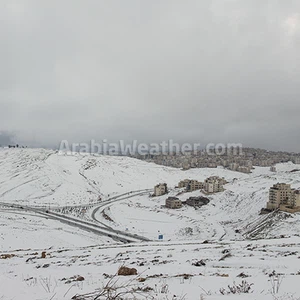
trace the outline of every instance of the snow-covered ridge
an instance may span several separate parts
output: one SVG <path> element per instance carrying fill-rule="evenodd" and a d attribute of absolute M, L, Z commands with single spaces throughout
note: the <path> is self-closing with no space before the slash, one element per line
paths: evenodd
<path fill-rule="evenodd" d="M 275 182 L 282 181 L 290 183 L 296 187 L 300 187 L 300 172 L 288 173 L 299 166 L 289 163 L 278 165 L 278 173 L 271 173 L 268 168 L 257 167 L 250 175 L 231 171 L 220 168 L 214 169 L 195 169 L 184 171 L 178 169 L 156 165 L 128 157 L 116 156 L 100 156 L 76 154 L 72 155 L 63 154 L 56 151 L 43 149 L 12 149 L 0 148 L 0 201 L 7 201 L 23 200 L 36 203 L 51 202 L 66 204 L 66 202 L 75 203 L 92 200 L 100 194 L 104 195 L 125 192 L 138 189 L 151 188 L 159 182 L 167 182 L 169 186 L 175 186 L 179 180 L 186 178 L 193 178 L 202 180 L 211 175 L 224 176 L 230 183 L 235 178 L 239 179 L 227 187 L 227 191 L 233 188 L 240 193 L 244 193 L 244 182 L 248 186 L 253 186 L 254 193 L 268 187 Z"/>
<path fill-rule="evenodd" d="M 0 298 L 5 300 L 20 297 L 27 299 L 70 299 L 73 295 L 93 292 L 109 280 L 103 273 L 111 275 L 124 263 L 137 269 L 140 276 L 145 278 L 145 284 L 135 280 L 134 284 L 139 287 L 148 286 L 154 288 L 151 292 L 155 299 L 185 295 L 185 299 L 233 299 L 232 295 L 223 296 L 219 290 L 244 279 L 252 285 L 253 294 L 237 297 L 237 299 L 275 299 L 271 294 L 270 274 L 276 273 L 285 278 L 278 299 L 295 299 L 300 296 L 297 286 L 299 274 L 299 254 L 300 214 L 291 215 L 259 216 L 260 209 L 266 206 L 269 187 L 278 182 L 287 182 L 294 188 L 300 188 L 300 172 L 290 172 L 300 167 L 291 163 L 277 165 L 277 173 L 270 172 L 269 168 L 256 168 L 251 175 L 221 169 L 193 169 L 185 171 L 161 166 L 126 157 L 82 155 L 68 155 L 45 149 L 0 149 L 0 250 L 3 257 L 0 261 L 2 272 L 0 276 Z M 151 198 L 148 194 L 134 197 L 119 197 L 120 201 L 103 203 L 105 211 L 114 222 L 108 224 L 113 228 L 124 231 L 126 227 L 131 234 L 140 234 L 153 241 L 140 244 L 120 245 L 108 237 L 103 237 L 51 219 L 46 213 L 39 215 L 25 209 L 25 205 L 44 206 L 58 206 L 86 204 L 98 201 L 100 195 L 104 200 L 115 195 L 154 187 L 158 182 L 166 182 L 170 189 L 169 195 Z M 224 177 L 229 183 L 225 185 L 225 192 L 209 195 L 210 203 L 197 210 L 186 206 L 178 210 L 166 209 L 163 205 L 168 196 L 176 196 L 178 191 L 175 187 L 180 180 L 187 178 L 201 180 L 213 175 Z M 166 283 L 169 287 L 169 294 L 155 295 L 155 289 Z M 201 191 L 178 195 L 182 201 L 191 196 L 199 196 Z M 156 242 L 158 229 L 169 242 Z M 67 280 L 80 275 L 85 280 L 77 284 Z M 17 203 L 16 208 L 8 207 L 2 203 Z M 259 241 L 244 241 L 247 237 L 263 239 Z M 101 208 L 95 216 L 101 219 Z M 103 218 L 102 222 L 111 222 Z M 47 257 L 42 258 L 43 251 Z"/>
<path fill-rule="evenodd" d="M 220 169 L 202 169 L 183 171 L 173 168 L 165 167 L 131 158 L 118 156 L 100 156 L 76 154 L 72 155 L 65 154 L 50 150 L 40 149 L 8 149 L 0 148 L 0 201 L 5 202 L 12 201 L 26 204 L 43 205 L 53 204 L 58 205 L 79 204 L 97 200 L 100 194 L 105 197 L 109 195 L 140 189 L 151 188 L 156 184 L 160 182 L 167 182 L 170 186 L 174 186 L 182 179 L 189 177 L 196 177 L 202 180 L 208 176 L 216 173 L 227 177 L 230 181 L 236 176 L 246 178 L 246 175 Z"/>
<path fill-rule="evenodd" d="M 269 168 L 257 167 L 252 174 L 245 174 L 222 169 L 193 169 L 184 171 L 174 168 L 166 167 L 127 157 L 115 156 L 84 155 L 78 154 L 70 155 L 51 150 L 39 149 L 6 149 L 0 148 L 0 202 L 11 203 L 17 203 L 23 205 L 50 206 L 80 205 L 98 201 L 99 197 L 106 199 L 114 195 L 135 190 L 150 188 L 160 182 L 166 182 L 171 189 L 171 194 L 176 195 L 176 190 L 172 191 L 179 181 L 186 178 L 196 179 L 202 181 L 209 176 L 216 175 L 223 177 L 229 182 L 225 187 L 226 191 L 210 196 L 210 204 L 197 211 L 192 208 L 185 208 L 181 210 L 168 212 L 161 208 L 167 196 L 150 199 L 146 195 L 111 207 L 111 215 L 117 222 L 116 226 L 122 230 L 134 223 L 139 224 L 140 229 L 139 234 L 145 232 L 149 226 L 155 228 L 153 220 L 177 224 L 178 231 L 174 231 L 170 224 L 170 230 L 176 235 L 186 227 L 191 226 L 197 234 L 196 238 L 222 238 L 239 239 L 245 235 L 235 234 L 236 229 L 243 234 L 251 233 L 265 218 L 259 215 L 260 210 L 266 206 L 270 186 L 277 182 L 291 183 L 294 188 L 300 188 L 300 172 L 290 172 L 300 167 L 291 163 L 277 165 L 277 173 L 270 172 Z M 284 235 L 291 232 L 288 228 L 293 224 L 293 234 L 300 234 L 300 228 L 298 220 L 299 215 L 295 215 L 292 219 L 279 220 L 278 224 L 265 235 L 264 231 L 258 233 L 260 237 Z M 192 195 L 198 196 L 200 191 L 178 196 L 183 200 Z M 138 216 L 133 221 L 132 214 Z M 150 220 L 151 224 L 146 224 L 146 220 Z M 157 235 L 153 233 L 150 238 Z"/>

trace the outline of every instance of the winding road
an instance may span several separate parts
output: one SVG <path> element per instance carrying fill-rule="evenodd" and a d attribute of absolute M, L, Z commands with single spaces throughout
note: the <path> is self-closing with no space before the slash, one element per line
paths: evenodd
<path fill-rule="evenodd" d="M 132 191 L 112 197 L 105 201 L 95 207 L 92 212 L 92 220 L 91 222 L 78 219 L 67 215 L 61 214 L 48 210 L 44 208 L 39 208 L 31 206 L 23 206 L 19 205 L 0 202 L 0 205 L 11 208 L 28 211 L 47 218 L 52 219 L 77 228 L 91 232 L 98 235 L 105 236 L 109 237 L 116 241 L 124 243 L 145 242 L 151 241 L 145 237 L 127 232 L 116 230 L 99 221 L 96 217 L 96 213 L 102 208 L 113 203 L 149 193 L 150 189 L 143 189 L 145 190 Z M 97 222 L 99 224 L 95 224 L 93 221 Z"/>

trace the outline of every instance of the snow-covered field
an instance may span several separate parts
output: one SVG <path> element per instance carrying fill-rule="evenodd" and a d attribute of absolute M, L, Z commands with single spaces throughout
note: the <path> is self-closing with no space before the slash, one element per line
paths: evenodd
<path fill-rule="evenodd" d="M 11 210 L 2 208 L 0 211 L 0 253 L 17 249 L 25 249 L 29 248 L 34 249 L 47 249 L 53 247 L 74 247 L 90 245 L 94 245 L 98 243 L 112 243 L 112 239 L 105 237 L 100 237 L 86 231 L 82 231 L 56 221 L 52 220 L 23 211 Z"/>
<path fill-rule="evenodd" d="M 70 299 L 76 295 L 81 295 L 93 292 L 107 284 L 111 280 L 109 277 L 115 275 L 120 266 L 125 265 L 137 269 L 138 275 L 126 277 L 118 276 L 111 281 L 116 289 L 125 283 L 130 288 L 140 288 L 140 290 L 147 288 L 148 292 L 137 291 L 136 298 L 131 297 L 126 299 L 184 299 L 188 300 L 201 299 L 213 300 L 220 299 L 257 299 L 261 300 L 282 299 L 298 299 L 300 295 L 299 286 L 300 270 L 299 257 L 300 237 L 287 239 L 235 242 L 221 242 L 209 244 L 205 244 L 196 241 L 188 243 L 155 243 L 119 246 L 105 246 L 76 247 L 61 249 L 52 248 L 46 251 L 46 258 L 41 258 L 41 249 L 29 249 L 8 252 L 14 257 L 1 259 L 0 294 L 5 295 L 0 299 Z M 227 295 L 228 285 L 232 286 L 241 284 L 244 279 L 251 287 L 249 294 Z M 278 278 L 282 282 L 278 292 L 272 297 L 273 280 Z M 78 277 L 84 277 L 83 281 L 77 281 Z M 225 296 L 221 294 L 220 289 L 224 289 Z M 93 298 L 82 299 L 96 299 L 97 292 Z"/>
<path fill-rule="evenodd" d="M 271 173 L 268 168 L 256 168 L 251 175 L 247 175 L 222 169 L 197 169 L 186 171 L 176 171 L 182 174 L 180 179 L 189 178 L 203 180 L 207 177 L 216 174 L 223 177 L 229 181 L 224 192 L 208 196 L 199 191 L 177 195 L 181 191 L 174 188 L 174 182 L 171 178 L 166 180 L 173 188 L 168 195 L 157 197 L 141 196 L 119 202 L 118 205 L 110 205 L 96 215 L 97 219 L 116 229 L 127 230 L 143 235 L 153 240 L 157 239 L 159 234 L 163 234 L 165 240 L 207 239 L 212 240 L 242 240 L 250 234 L 254 237 L 265 238 L 279 237 L 283 235 L 300 235 L 300 214 L 291 215 L 282 213 L 274 216 L 268 223 L 269 215 L 259 215 L 262 208 L 266 207 L 269 189 L 274 183 L 281 182 L 291 183 L 294 188 L 300 188 L 300 172 L 289 172 L 300 166 L 289 163 L 277 165 L 278 173 Z M 210 203 L 196 210 L 192 207 L 186 206 L 177 210 L 168 209 L 164 207 L 165 201 L 168 196 L 176 196 L 183 201 L 192 196 L 204 196 L 210 198 Z M 260 228 L 263 230 L 255 230 L 255 234 L 251 233 L 262 223 L 267 225 Z M 111 220 L 106 220 L 103 216 L 103 211 Z M 292 232 L 288 228 L 293 228 Z"/>
<path fill-rule="evenodd" d="M 134 287 L 150 287 L 148 291 L 135 299 L 299 299 L 300 295 L 297 284 L 300 278 L 300 214 L 281 214 L 259 215 L 260 210 L 265 207 L 270 186 L 278 182 L 290 183 L 294 188 L 300 188 L 300 172 L 290 172 L 300 167 L 291 163 L 277 165 L 277 173 L 270 172 L 268 168 L 255 168 L 251 174 L 244 174 L 222 169 L 193 169 L 185 171 L 161 166 L 126 157 L 119 157 L 84 155 L 68 155 L 45 149 L 0 149 L 0 300 L 21 299 L 70 299 L 76 294 L 83 294 L 95 291 L 110 279 L 102 274 L 114 275 L 122 264 L 138 269 L 138 278 L 130 277 Z M 153 241 L 140 244 L 120 245 L 108 237 L 99 236 L 20 207 L 34 206 L 49 209 L 68 206 L 67 212 L 77 212 L 69 206 L 94 204 L 81 218 L 97 223 L 93 217 L 100 221 L 102 226 L 147 237 Z M 202 180 L 213 175 L 224 177 L 228 182 L 224 192 L 208 196 L 210 203 L 196 210 L 187 206 L 177 210 L 166 209 L 164 205 L 166 197 L 177 195 L 180 190 L 175 188 L 179 181 L 186 178 Z M 130 198 L 122 197 L 106 204 L 105 200 L 124 193 L 152 188 L 159 182 L 166 182 L 171 191 L 168 195 L 157 197 L 138 195 Z M 252 293 L 243 295 L 222 295 L 220 289 L 226 294 L 229 285 L 238 284 L 245 280 L 251 285 Z M 273 278 L 282 280 L 279 293 L 271 296 Z M 203 195 L 199 190 L 191 193 L 184 193 L 178 196 L 182 201 L 189 197 Z M 117 277 L 119 287 L 128 277 Z M 164 234 L 164 242 L 157 242 L 158 234 Z M 18 204 L 20 209 L 9 207 L 4 204 Z M 83 281 L 69 278 L 80 275 L 84 277 Z M 46 258 L 41 258 L 42 251 L 46 251 Z M 143 282 L 138 281 L 140 277 L 145 278 Z M 224 260 L 219 259 L 228 254 Z M 98 201 L 100 195 L 102 202 Z"/>

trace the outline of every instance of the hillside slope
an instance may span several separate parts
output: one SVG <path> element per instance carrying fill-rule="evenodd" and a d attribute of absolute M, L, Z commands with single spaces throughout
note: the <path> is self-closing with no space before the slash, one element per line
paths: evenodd
<path fill-rule="evenodd" d="M 230 182 L 238 173 L 225 170 L 207 169 L 196 169 L 187 171 L 183 171 L 174 168 L 164 167 L 127 157 L 83 155 L 78 154 L 72 155 L 62 154 L 51 150 L 39 149 L 6 149 L 0 148 L 0 202 L 17 202 L 26 204 L 43 205 L 68 205 L 86 203 L 90 201 L 96 201 L 100 195 L 106 197 L 116 194 L 133 190 L 152 188 L 156 184 L 160 182 L 166 182 L 171 186 L 175 186 L 179 180 L 189 177 L 193 178 L 196 177 L 202 180 L 206 177 L 217 173 L 221 176 L 225 176 Z M 238 174 L 239 177 L 245 178 L 248 176 L 243 174 Z"/>
<path fill-rule="evenodd" d="M 229 182 L 225 187 L 225 192 L 209 196 L 211 203 L 197 211 L 190 207 L 186 207 L 180 210 L 167 210 L 162 207 L 167 196 L 158 197 L 150 199 L 146 196 L 118 203 L 111 207 L 111 217 L 115 220 L 115 224 L 108 224 L 123 230 L 128 227 L 140 234 L 144 234 L 152 238 L 156 238 L 158 230 L 162 228 L 170 239 L 185 239 L 189 237 L 182 234 L 187 227 L 191 227 L 195 234 L 188 238 L 226 239 L 242 239 L 263 223 L 266 217 L 259 215 L 261 208 L 265 207 L 268 196 L 268 188 L 277 182 L 291 183 L 294 188 L 300 188 L 300 172 L 290 172 L 300 167 L 291 163 L 277 165 L 278 173 L 271 173 L 268 168 L 257 167 L 252 174 L 244 174 L 222 169 L 193 169 L 185 171 L 173 168 L 165 167 L 126 157 L 99 156 L 89 155 L 69 155 L 43 149 L 6 149 L 0 148 L 0 202 L 11 203 L 18 203 L 22 205 L 51 206 L 59 206 L 85 204 L 97 201 L 100 195 L 103 200 L 114 195 L 130 191 L 151 188 L 159 182 L 167 182 L 171 190 L 170 195 L 176 195 L 177 191 L 172 189 L 182 179 L 191 178 L 203 181 L 208 176 L 217 175 L 223 177 Z M 299 213 L 287 218 L 280 216 L 270 220 L 266 224 L 259 232 L 252 236 L 262 238 L 293 234 L 300 234 Z M 180 195 L 182 201 L 192 195 L 198 196 L 200 192 L 196 192 Z M 236 234 L 236 230 L 240 230 L 240 234 Z"/>

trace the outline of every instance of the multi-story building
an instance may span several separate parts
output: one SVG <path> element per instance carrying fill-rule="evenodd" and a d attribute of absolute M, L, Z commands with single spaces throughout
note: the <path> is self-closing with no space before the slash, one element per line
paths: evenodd
<path fill-rule="evenodd" d="M 269 193 L 269 200 L 267 203 L 267 209 L 270 210 L 274 210 L 278 209 L 283 211 L 292 212 L 300 211 L 300 190 L 298 190 L 292 189 L 290 184 L 281 183 L 277 183 L 270 188 Z"/>
<path fill-rule="evenodd" d="M 292 194 L 291 201 L 291 207 L 294 208 L 300 208 L 300 190 L 294 190 Z"/>
<path fill-rule="evenodd" d="M 300 156 L 296 156 L 292 159 L 293 163 L 298 164 L 300 164 Z"/>
<path fill-rule="evenodd" d="M 167 189 L 167 185 L 166 183 L 162 183 L 157 185 L 154 187 L 154 196 L 160 196 L 165 194 L 169 191 Z"/>
<path fill-rule="evenodd" d="M 165 202 L 165 206 L 168 208 L 175 209 L 181 208 L 182 206 L 182 201 L 175 197 L 168 197 Z"/>
<path fill-rule="evenodd" d="M 237 169 L 238 172 L 247 173 L 251 173 L 251 168 L 246 166 L 239 166 Z"/>
<path fill-rule="evenodd" d="M 181 180 L 178 185 L 179 188 L 187 188 L 188 184 L 189 186 L 190 180 L 191 179 L 183 179 L 185 180 Z"/>
<path fill-rule="evenodd" d="M 196 180 L 185 179 L 185 180 L 180 181 L 178 185 L 179 188 L 186 188 L 186 191 L 193 191 L 201 189 L 205 188 L 204 187 L 204 183 Z"/>
<path fill-rule="evenodd" d="M 251 173 L 252 165 L 251 165 L 247 162 L 243 162 L 244 165 L 240 165 L 237 163 L 230 163 L 228 167 L 228 169 L 233 170 L 231 171 L 236 171 L 244 173 Z"/>
<path fill-rule="evenodd" d="M 202 182 L 200 182 L 196 180 L 190 180 L 189 185 L 188 183 L 187 189 L 188 191 L 192 191 L 199 190 L 204 188 L 204 183 Z"/>
<path fill-rule="evenodd" d="M 230 163 L 228 168 L 233 171 L 237 171 L 237 170 L 239 166 L 237 163 Z"/>
<path fill-rule="evenodd" d="M 267 209 L 273 210 L 279 208 L 281 204 L 286 205 L 290 202 L 292 192 L 291 185 L 289 184 L 281 183 L 277 183 L 270 188 L 269 193 L 269 200 L 267 204 Z"/>
<path fill-rule="evenodd" d="M 226 182 L 226 180 L 217 176 L 212 176 L 208 178 L 204 181 L 204 190 L 208 193 L 215 193 L 224 191 L 224 187 L 223 186 Z"/>

